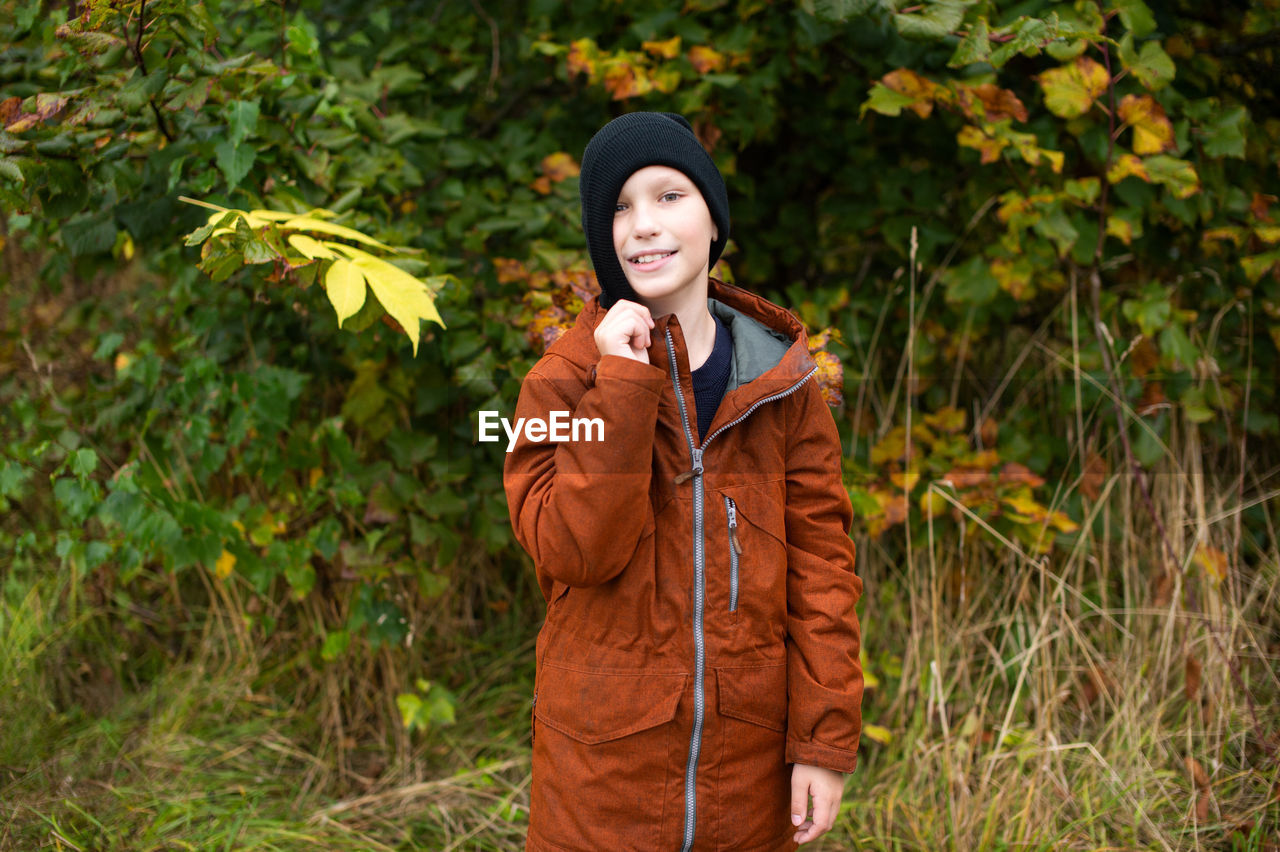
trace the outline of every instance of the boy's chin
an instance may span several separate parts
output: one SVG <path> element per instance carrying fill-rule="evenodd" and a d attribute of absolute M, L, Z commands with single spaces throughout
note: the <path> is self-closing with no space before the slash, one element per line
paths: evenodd
<path fill-rule="evenodd" d="M 678 300 L 700 288 L 706 289 L 707 276 L 702 276 L 681 282 L 661 282 L 653 281 L 637 282 L 629 279 L 628 283 L 639 298 L 648 307 L 653 307 L 654 303 L 668 303 L 674 300 Z"/>

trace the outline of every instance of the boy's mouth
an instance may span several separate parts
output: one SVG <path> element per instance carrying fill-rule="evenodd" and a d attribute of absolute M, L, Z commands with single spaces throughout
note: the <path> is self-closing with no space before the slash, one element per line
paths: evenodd
<path fill-rule="evenodd" d="M 628 259 L 633 266 L 650 266 L 664 260 L 674 254 L 676 251 L 657 251 L 641 254 Z"/>

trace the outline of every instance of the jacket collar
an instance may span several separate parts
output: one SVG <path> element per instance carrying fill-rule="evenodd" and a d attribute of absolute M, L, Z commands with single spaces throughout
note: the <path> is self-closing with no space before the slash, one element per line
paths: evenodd
<path fill-rule="evenodd" d="M 764 390 L 797 382 L 816 366 L 809 354 L 806 334 L 803 325 L 793 314 L 758 295 L 709 277 L 708 306 L 728 327 L 734 339 L 734 355 L 726 395 L 738 388 L 763 377 L 767 379 L 760 387 Z M 577 322 L 588 332 L 587 341 L 607 312 L 596 298 L 585 305 Z M 675 316 L 655 317 L 654 346 L 658 346 Z"/>

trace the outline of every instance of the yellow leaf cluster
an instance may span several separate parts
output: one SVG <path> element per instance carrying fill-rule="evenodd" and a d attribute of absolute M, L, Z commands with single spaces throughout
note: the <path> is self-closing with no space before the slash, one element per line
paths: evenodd
<path fill-rule="evenodd" d="M 390 262 L 354 246 L 331 239 L 316 239 L 312 234 L 334 237 L 391 252 L 391 247 L 359 231 L 328 221 L 337 214 L 318 208 L 303 214 L 265 209 L 243 210 L 223 207 L 183 196 L 184 201 L 213 210 L 206 224 L 214 225 L 230 214 L 238 216 L 253 230 L 270 227 L 290 232 L 286 238 L 289 245 L 308 260 L 330 262 L 323 279 L 326 293 L 337 315 L 339 327 L 364 306 L 368 286 L 384 309 L 401 326 L 411 342 L 416 356 L 420 335 L 420 322 L 425 320 L 445 325 L 435 305 L 429 285 Z M 576 165 L 566 153 L 567 163 L 555 159 L 550 166 L 567 175 Z M 225 225 L 211 231 L 210 238 L 233 234 L 235 229 Z M 429 281 L 438 287 L 444 278 L 433 278 Z"/>

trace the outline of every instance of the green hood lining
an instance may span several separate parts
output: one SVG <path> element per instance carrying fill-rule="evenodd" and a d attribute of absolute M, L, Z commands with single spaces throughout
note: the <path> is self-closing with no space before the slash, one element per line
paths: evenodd
<path fill-rule="evenodd" d="M 727 393 L 758 378 L 780 362 L 792 345 L 792 341 L 782 334 L 769 328 L 753 318 L 712 298 L 708 298 L 708 309 L 725 324 L 733 340 L 733 354 L 729 379 L 725 391 Z"/>

